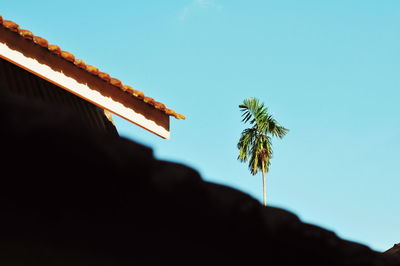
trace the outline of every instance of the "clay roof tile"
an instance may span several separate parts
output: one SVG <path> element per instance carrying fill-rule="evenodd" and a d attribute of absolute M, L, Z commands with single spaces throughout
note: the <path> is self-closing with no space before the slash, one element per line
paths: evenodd
<path fill-rule="evenodd" d="M 155 102 L 155 100 L 153 98 L 149 97 L 144 97 L 143 101 L 146 103 L 148 103 L 150 105 L 154 106 Z"/>
<path fill-rule="evenodd" d="M 125 84 L 122 86 L 122 90 L 131 94 L 133 94 L 134 89 L 133 88 L 132 86 L 126 85 Z"/>
<path fill-rule="evenodd" d="M 138 90 L 133 90 L 133 95 L 138 98 L 140 99 L 144 99 L 145 98 L 144 93 Z"/>
<path fill-rule="evenodd" d="M 79 59 L 75 59 L 74 62 L 74 64 L 82 69 L 86 70 L 86 66 L 87 67 L 85 62 L 83 60 Z"/>
<path fill-rule="evenodd" d="M 102 79 L 106 81 L 107 82 L 109 82 L 111 78 L 109 74 L 104 72 L 99 72 L 98 76 Z"/>
<path fill-rule="evenodd" d="M 159 102 L 155 102 L 154 106 L 157 110 L 158 109 L 162 111 L 165 111 L 166 106 L 162 103 Z"/>
<path fill-rule="evenodd" d="M 33 39 L 33 35 L 31 31 L 22 29 L 20 29 L 19 32 L 20 35 L 27 39 L 31 40 Z"/>
<path fill-rule="evenodd" d="M 7 28 L 12 31 L 17 32 L 18 32 L 19 26 L 19 25 L 11 21 L 5 20 L 2 21 L 3 26 Z"/>
<path fill-rule="evenodd" d="M 45 48 L 48 48 L 48 41 L 45 39 L 41 37 L 37 36 L 33 36 L 33 41 L 37 44 Z"/>
<path fill-rule="evenodd" d="M 61 51 L 61 57 L 62 57 L 68 61 L 73 62 L 75 61 L 75 57 L 72 53 L 65 51 Z"/>
<path fill-rule="evenodd" d="M 53 44 L 49 44 L 51 45 L 48 45 L 48 50 L 58 55 L 62 54 L 61 53 L 61 48 L 58 46 Z"/>
<path fill-rule="evenodd" d="M 184 119 L 182 120 L 186 119 L 186 116 L 183 115 L 175 112 L 173 116 L 178 119 Z"/>
<path fill-rule="evenodd" d="M 122 87 L 122 82 L 119 80 L 115 78 L 110 78 L 110 84 L 111 84 L 117 87 Z"/>
<path fill-rule="evenodd" d="M 96 67 L 91 65 L 86 65 L 86 70 L 90 73 L 94 75 L 98 75 L 99 71 L 100 70 Z"/>

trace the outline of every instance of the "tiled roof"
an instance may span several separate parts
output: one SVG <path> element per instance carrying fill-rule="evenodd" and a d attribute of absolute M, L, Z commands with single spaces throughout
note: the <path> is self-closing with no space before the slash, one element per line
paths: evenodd
<path fill-rule="evenodd" d="M 34 35 L 31 31 L 19 28 L 19 25 L 12 21 L 7 20 L 3 20 L 3 16 L 0 16 L 0 25 L 9 30 L 17 33 L 24 38 L 31 41 L 40 46 L 46 49 L 50 52 L 74 64 L 78 67 L 86 71 L 115 86 L 148 104 L 152 106 L 156 109 L 160 110 L 170 116 L 173 116 L 178 119 L 185 119 L 184 115 L 177 113 L 173 110 L 166 107 L 163 103 L 155 101 L 153 98 L 145 96 L 143 92 L 139 91 L 128 85 L 123 84 L 120 80 L 112 77 L 107 73 L 101 72 L 97 67 L 90 65 L 86 64 L 83 60 L 75 58 L 75 56 L 71 53 L 63 50 L 58 46 L 53 44 L 49 44 L 47 40 L 41 37 Z"/>

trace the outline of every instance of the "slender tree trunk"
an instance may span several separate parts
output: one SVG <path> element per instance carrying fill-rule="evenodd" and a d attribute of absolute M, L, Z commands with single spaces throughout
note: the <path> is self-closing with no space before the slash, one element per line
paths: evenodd
<path fill-rule="evenodd" d="M 267 206 L 266 197 L 266 183 L 265 170 L 264 163 L 262 163 L 262 174 L 263 190 L 263 205 L 266 206 Z"/>

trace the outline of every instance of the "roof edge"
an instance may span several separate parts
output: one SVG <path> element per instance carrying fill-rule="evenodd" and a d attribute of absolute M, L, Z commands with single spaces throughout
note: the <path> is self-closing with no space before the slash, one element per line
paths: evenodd
<path fill-rule="evenodd" d="M 103 80 L 127 93 L 149 105 L 156 109 L 161 111 L 170 116 L 172 116 L 178 119 L 187 119 L 183 114 L 178 113 L 173 110 L 168 108 L 162 103 L 157 101 L 150 97 L 144 95 L 142 91 L 134 89 L 133 87 L 122 83 L 120 80 L 112 77 L 107 73 L 100 71 L 98 67 L 86 64 L 83 60 L 75 58 L 75 56 L 71 53 L 63 50 L 57 45 L 51 44 L 45 39 L 41 37 L 34 35 L 31 31 L 19 28 L 19 25 L 12 21 L 8 20 L 4 20 L 0 14 L 0 25 L 9 30 L 18 34 L 25 39 L 29 40 L 38 45 L 48 50 L 49 52 L 54 54 L 73 64 L 77 67 Z"/>

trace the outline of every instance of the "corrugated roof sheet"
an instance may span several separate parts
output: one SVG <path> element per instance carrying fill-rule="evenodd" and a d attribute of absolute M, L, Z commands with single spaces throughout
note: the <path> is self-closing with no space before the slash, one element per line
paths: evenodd
<path fill-rule="evenodd" d="M 34 35 L 31 31 L 19 28 L 19 25 L 12 21 L 6 20 L 0 15 L 0 25 L 9 30 L 17 33 L 24 38 L 31 41 L 40 46 L 46 49 L 50 52 L 61 57 L 66 60 L 74 64 L 78 67 L 86 71 L 115 86 L 148 104 L 157 109 L 165 113 L 170 116 L 173 116 L 178 119 L 183 119 L 187 118 L 183 115 L 178 113 L 173 110 L 166 107 L 163 103 L 155 101 L 153 98 L 145 96 L 143 92 L 135 89 L 131 86 L 123 84 L 120 80 L 112 77 L 107 73 L 101 72 L 97 67 L 90 65 L 86 64 L 83 60 L 75 58 L 75 56 L 71 53 L 63 50 L 58 46 L 53 44 L 49 44 L 47 40 L 41 37 Z"/>

